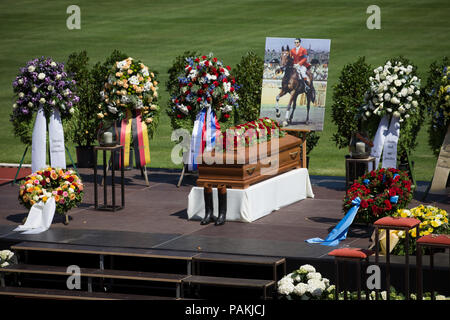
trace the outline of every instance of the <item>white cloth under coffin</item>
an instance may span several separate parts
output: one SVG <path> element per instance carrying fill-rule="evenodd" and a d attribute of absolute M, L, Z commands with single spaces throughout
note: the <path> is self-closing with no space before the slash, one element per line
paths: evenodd
<path fill-rule="evenodd" d="M 232 221 L 251 222 L 261 218 L 269 214 L 274 211 L 306 198 L 314 198 L 308 172 L 305 168 L 290 171 L 261 182 L 251 186 L 246 189 L 227 189 L 227 221 Z M 188 219 L 199 220 L 204 217 L 204 208 L 203 187 L 193 187 L 188 198 L 188 210 L 187 208 Z M 218 199 L 217 188 L 213 188 L 214 216 L 218 217 Z"/>

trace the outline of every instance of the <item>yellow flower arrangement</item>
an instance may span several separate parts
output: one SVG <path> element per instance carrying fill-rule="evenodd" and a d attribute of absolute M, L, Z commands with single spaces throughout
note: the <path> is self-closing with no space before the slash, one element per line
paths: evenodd
<path fill-rule="evenodd" d="M 412 254 L 415 250 L 415 242 L 416 238 L 432 234 L 450 234 L 450 229 L 448 221 L 448 214 L 445 210 L 432 206 L 420 205 L 411 209 L 400 209 L 393 215 L 394 217 L 413 218 L 420 220 L 421 222 L 419 226 L 419 235 L 417 235 L 416 228 L 414 228 L 409 231 L 410 237 L 410 247 Z M 402 231 L 391 231 L 399 237 L 399 242 L 392 252 L 395 254 L 400 254 L 404 253 L 405 238 L 405 233 Z"/>

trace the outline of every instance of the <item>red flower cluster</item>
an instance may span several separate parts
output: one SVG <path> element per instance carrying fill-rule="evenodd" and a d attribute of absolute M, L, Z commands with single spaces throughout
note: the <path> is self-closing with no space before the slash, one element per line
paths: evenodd
<path fill-rule="evenodd" d="M 356 222 L 371 223 L 382 217 L 391 215 L 399 209 L 405 208 L 412 199 L 412 184 L 407 173 L 393 168 L 383 169 L 371 171 L 359 178 L 348 190 L 344 199 L 343 209 L 346 213 L 352 206 L 352 201 L 358 196 L 361 200 L 360 208 L 355 219 Z"/>
<path fill-rule="evenodd" d="M 267 117 L 236 126 L 235 128 L 228 130 L 234 130 L 232 135 L 223 134 L 223 141 L 224 149 L 229 148 L 235 148 L 239 146 L 248 146 L 270 140 L 272 137 L 272 135 L 279 137 L 284 136 L 284 132 L 280 131 L 280 128 L 277 122 Z"/>

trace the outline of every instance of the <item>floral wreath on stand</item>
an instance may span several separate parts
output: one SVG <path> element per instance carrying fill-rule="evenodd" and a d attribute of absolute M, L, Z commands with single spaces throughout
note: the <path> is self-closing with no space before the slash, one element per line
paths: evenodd
<path fill-rule="evenodd" d="M 149 127 L 149 135 L 152 136 L 156 128 L 160 108 L 157 103 L 158 97 L 158 83 L 155 73 L 140 61 L 130 57 L 124 60 L 116 62 L 110 72 L 104 85 L 104 89 L 100 93 L 102 100 L 98 107 L 99 109 L 97 116 L 103 124 L 125 119 L 131 113 L 138 111 L 141 115 L 143 120 Z"/>
<path fill-rule="evenodd" d="M 35 204 L 41 201 L 45 204 L 51 197 L 55 197 L 56 209 L 56 213 L 64 214 L 74 207 L 78 207 L 82 201 L 84 193 L 83 191 L 84 187 L 82 181 L 75 171 L 70 169 L 66 170 L 57 168 L 48 167 L 48 168 L 34 172 L 21 181 L 19 189 L 19 202 L 29 210 Z"/>
<path fill-rule="evenodd" d="M 33 113 L 37 112 L 39 107 L 43 107 L 46 118 L 48 119 L 54 107 L 58 109 L 62 119 L 69 119 L 75 111 L 75 106 L 79 102 L 79 98 L 75 93 L 75 86 L 76 82 L 65 72 L 63 63 L 56 62 L 51 58 L 40 57 L 27 62 L 26 66 L 21 68 L 19 73 L 13 82 L 13 88 L 15 96 L 15 101 L 10 119 L 13 124 L 14 130 L 14 134 L 19 137 L 24 144 L 31 145 Z"/>
<path fill-rule="evenodd" d="M 417 68 L 407 59 L 403 57 L 398 57 L 387 61 L 384 66 L 380 66 L 373 70 L 373 76 L 369 77 L 370 87 L 364 98 L 366 102 L 358 109 L 357 118 L 363 120 L 363 125 L 366 126 L 369 133 L 374 135 L 380 122 L 384 116 L 388 117 L 389 122 L 398 121 L 400 128 L 400 133 L 398 143 L 398 153 L 402 158 L 407 153 L 415 148 L 416 144 L 416 134 L 423 122 L 424 112 L 424 108 L 420 105 L 418 101 L 421 95 L 421 79 L 417 77 Z"/>
<path fill-rule="evenodd" d="M 234 76 L 231 73 L 231 67 L 225 65 L 210 53 L 209 56 L 187 57 L 183 75 L 182 73 L 178 79 L 180 88 L 178 93 L 171 98 L 172 108 L 168 116 L 175 117 L 174 121 L 185 122 L 188 118 L 193 123 L 198 113 L 205 108 L 212 107 L 220 124 L 226 124 L 220 128 L 230 127 L 234 124 L 232 120 L 234 115 L 233 110 L 238 107 L 238 99 L 237 91 L 239 87 L 236 83 Z M 182 125 L 178 127 L 186 127 Z"/>
<path fill-rule="evenodd" d="M 355 198 L 359 197 L 361 201 L 359 210 L 355 218 L 355 222 L 372 223 L 385 216 L 393 216 L 397 210 L 405 208 L 411 200 L 413 187 L 412 183 L 407 173 L 394 168 L 382 169 L 372 171 L 362 176 L 348 189 L 343 202 L 343 208 L 344 212 L 348 212 L 353 206 L 352 202 Z"/>
<path fill-rule="evenodd" d="M 141 168 L 145 169 L 147 164 L 150 164 L 150 156 L 149 137 L 153 137 L 155 131 L 159 120 L 159 114 L 160 108 L 157 103 L 158 97 L 158 84 L 155 73 L 150 70 L 145 64 L 130 57 L 124 60 L 116 62 L 108 75 L 104 88 L 100 93 L 102 101 L 97 107 L 101 110 L 97 115 L 100 120 L 101 130 L 106 130 L 113 125 L 117 143 L 124 146 L 124 166 L 127 167 L 130 163 L 130 148 L 132 144 L 135 153 L 136 165 Z"/>

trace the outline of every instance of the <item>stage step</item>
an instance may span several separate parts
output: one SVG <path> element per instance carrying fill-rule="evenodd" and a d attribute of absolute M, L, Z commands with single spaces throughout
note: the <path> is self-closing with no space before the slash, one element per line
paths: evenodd
<path fill-rule="evenodd" d="M 25 298 L 31 298 L 35 299 L 39 298 L 44 299 L 76 300 L 176 300 L 176 298 L 165 297 L 157 296 L 135 295 L 130 294 L 110 293 L 89 292 L 74 290 L 62 290 L 18 287 L 0 287 L 0 296 L 5 296 Z"/>
<path fill-rule="evenodd" d="M 22 242 L 18 244 L 11 246 L 11 250 L 28 250 L 33 251 L 54 252 L 101 255 L 109 255 L 150 258 L 183 260 L 191 260 L 195 256 L 199 253 L 184 251 L 149 249 L 129 248 L 109 247 L 81 245 L 77 245 L 58 243 L 28 242 Z"/>
<path fill-rule="evenodd" d="M 30 242 L 21 242 L 21 243 L 11 246 L 11 250 L 18 251 L 33 251 L 38 252 L 61 253 L 83 254 L 99 256 L 100 261 L 99 262 L 100 269 L 104 269 L 104 256 L 117 256 L 135 258 L 143 258 L 158 259 L 182 261 L 186 261 L 186 274 L 190 275 L 192 272 L 192 258 L 199 254 L 195 252 L 168 250 L 148 249 L 132 248 L 108 247 L 99 246 L 77 245 L 58 243 Z"/>
<path fill-rule="evenodd" d="M 172 283 L 176 285 L 176 297 L 180 299 L 181 293 L 181 281 L 189 276 L 184 275 L 134 271 L 112 270 L 107 270 L 84 268 L 80 268 L 80 277 L 88 277 L 88 291 L 92 292 L 92 278 L 111 279 L 116 279 L 131 280 L 155 282 Z M 37 274 L 46 275 L 69 276 L 73 273 L 67 273 L 67 268 L 65 267 L 39 265 L 19 264 L 15 264 L 0 269 L 0 273 L 16 273 Z"/>
<path fill-rule="evenodd" d="M 88 279 L 88 291 L 92 293 L 92 279 L 116 279 L 145 281 L 170 284 L 176 286 L 176 298 L 181 298 L 184 294 L 183 288 L 200 287 L 204 285 L 212 288 L 206 290 L 216 290 L 212 287 L 221 287 L 238 288 L 259 289 L 263 290 L 263 297 L 267 299 L 267 290 L 271 287 L 276 290 L 277 279 L 280 273 L 279 267 L 283 267 L 282 272 L 286 275 L 286 259 L 281 257 L 274 257 L 243 255 L 166 250 L 111 247 L 25 241 L 12 246 L 11 249 L 17 252 L 23 251 L 27 252 L 65 254 L 82 254 L 99 256 L 99 269 L 93 268 L 91 263 L 88 268 L 80 268 L 80 276 Z M 111 263 L 110 268 L 105 269 L 105 256 L 114 256 L 146 258 L 167 260 L 168 265 L 178 261 L 185 261 L 187 265 L 187 272 L 182 275 L 183 271 L 167 271 L 173 273 L 165 273 L 117 270 L 117 265 Z M 65 266 L 43 266 L 27 260 L 23 263 L 9 266 L 0 270 L 0 275 L 7 273 L 20 273 L 65 276 L 70 276 Z M 225 276 L 220 270 L 224 268 L 228 268 L 227 264 L 246 265 L 251 268 L 260 267 L 273 268 L 272 276 L 262 269 L 250 275 L 245 272 L 229 273 Z M 126 268 L 127 264 L 122 261 L 122 268 Z M 260 279 L 247 279 L 254 276 Z M 211 268 L 212 263 L 218 265 Z M 161 272 L 167 272 L 164 268 Z"/>
<path fill-rule="evenodd" d="M 271 267 L 273 268 L 273 279 L 271 280 L 277 281 L 277 266 L 283 266 L 283 275 L 287 274 L 286 273 L 286 259 L 279 257 L 256 256 L 242 255 L 223 254 L 213 253 L 201 253 L 193 257 L 193 262 L 195 265 L 195 270 L 199 270 L 198 264 L 202 262 L 219 263 L 230 263 L 234 264 L 255 265 Z"/>
<path fill-rule="evenodd" d="M 275 281 L 271 280 L 250 279 L 236 278 L 223 277 L 201 276 L 190 276 L 182 280 L 183 284 L 194 285 L 205 285 L 218 286 L 231 287 L 250 288 L 263 289 L 263 298 L 267 300 L 267 288 L 275 285 Z"/>

